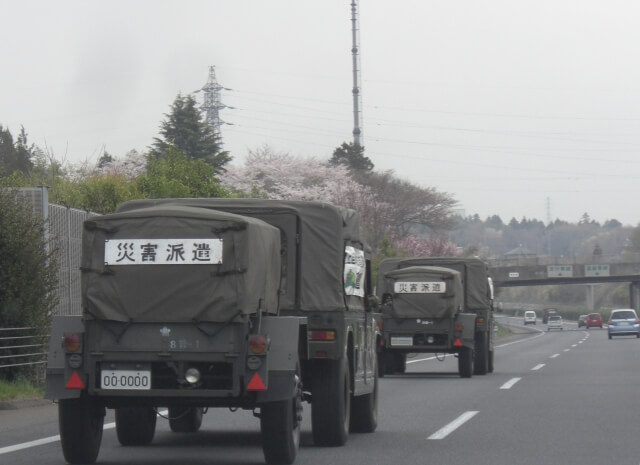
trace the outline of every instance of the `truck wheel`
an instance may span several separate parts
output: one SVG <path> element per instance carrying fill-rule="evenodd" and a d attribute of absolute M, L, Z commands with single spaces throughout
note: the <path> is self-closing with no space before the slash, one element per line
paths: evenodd
<path fill-rule="evenodd" d="M 387 374 L 394 374 L 395 372 L 396 365 L 395 360 L 395 356 L 393 352 L 388 352 L 384 354 L 384 373 Z"/>
<path fill-rule="evenodd" d="M 377 427 L 378 401 L 378 384 L 377 367 L 372 372 L 374 379 L 373 391 L 369 394 L 353 397 L 351 408 L 351 420 L 350 431 L 358 433 L 370 433 L 375 431 Z"/>
<path fill-rule="evenodd" d="M 386 354 L 382 352 L 377 354 L 377 359 L 378 367 L 377 369 L 378 373 L 378 377 L 380 378 L 384 377 L 385 373 L 386 359 Z"/>
<path fill-rule="evenodd" d="M 173 432 L 186 433 L 193 433 L 198 431 L 202 425 L 203 411 L 200 407 L 187 408 L 173 407 L 169 407 L 168 411 L 169 415 L 169 422 L 170 428 Z"/>
<path fill-rule="evenodd" d="M 155 410 L 149 407 L 127 407 L 115 409 L 115 415 L 116 431 L 118 440 L 122 446 L 133 446 L 148 445 L 153 439 L 155 432 L 157 416 Z"/>
<path fill-rule="evenodd" d="M 294 462 L 299 448 L 302 416 L 302 387 L 300 377 L 297 373 L 295 377 L 297 387 L 295 396 L 290 400 L 265 403 L 261 406 L 260 421 L 263 453 L 267 464 L 278 464 L 289 465 Z"/>
<path fill-rule="evenodd" d="M 480 332 L 475 334 L 475 351 L 474 370 L 474 374 L 479 375 L 486 375 L 488 371 L 488 340 L 486 332 Z"/>
<path fill-rule="evenodd" d="M 460 377 L 465 378 L 471 378 L 473 373 L 473 350 L 467 347 L 462 347 L 458 355 L 458 365 L 459 373 Z"/>
<path fill-rule="evenodd" d="M 393 363 L 394 365 L 394 372 L 398 373 L 403 374 L 406 372 L 406 354 L 402 353 L 397 353 L 399 354 L 395 354 Z"/>
<path fill-rule="evenodd" d="M 338 360 L 329 360 L 319 361 L 314 368 L 312 394 L 312 428 L 314 443 L 321 446 L 341 446 L 345 444 L 348 436 L 350 421 L 350 409 L 351 395 L 349 362 L 346 356 Z"/>
<path fill-rule="evenodd" d="M 58 405 L 60 439 L 64 457 L 67 462 L 71 464 L 92 463 L 96 461 L 99 451 L 103 434 L 104 410 L 89 400 L 83 398 L 79 399 L 60 399 Z"/>

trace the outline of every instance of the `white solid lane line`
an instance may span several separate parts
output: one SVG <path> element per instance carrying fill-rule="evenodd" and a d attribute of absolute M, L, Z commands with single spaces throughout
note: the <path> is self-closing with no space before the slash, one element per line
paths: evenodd
<path fill-rule="evenodd" d="M 439 440 L 444 438 L 468 421 L 476 415 L 479 411 L 467 411 L 456 419 L 427 438 L 427 439 L 432 440 Z"/>
<path fill-rule="evenodd" d="M 38 446 L 54 442 L 59 441 L 60 437 L 59 435 L 49 437 L 20 444 L 0 448 L 0 455 L 20 450 Z"/>
<path fill-rule="evenodd" d="M 61 436 L 59 435 L 49 437 L 36 440 L 14 445 L 0 448 L 0 455 L 21 450 L 43 445 L 59 441 Z M 115 423 L 108 423 L 103 426 L 103 430 L 115 428 Z"/>
<path fill-rule="evenodd" d="M 523 378 L 517 377 L 515 377 L 503 384 L 500 388 L 501 389 L 509 389 L 519 381 Z"/>
<path fill-rule="evenodd" d="M 56 442 L 60 440 L 60 435 L 59 435 L 49 437 L 27 442 L 6 447 L 0 448 L 0 455 L 21 450 Z M 104 424 L 103 430 L 107 430 L 115 428 L 115 421 L 110 423 Z M 163 410 L 158 412 L 161 415 L 165 415 L 169 412 L 167 410 Z"/>
<path fill-rule="evenodd" d="M 540 369 L 546 365 L 544 364 L 539 364 L 535 366 L 530 370 L 532 371 L 536 371 Z"/>

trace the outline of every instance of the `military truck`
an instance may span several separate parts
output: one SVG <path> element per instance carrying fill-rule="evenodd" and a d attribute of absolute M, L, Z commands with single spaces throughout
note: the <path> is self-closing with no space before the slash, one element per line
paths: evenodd
<path fill-rule="evenodd" d="M 379 363 L 381 375 L 405 371 L 407 353 L 452 353 L 457 355 L 459 376 L 467 378 L 475 374 L 485 374 L 493 371 L 493 288 L 486 263 L 477 258 L 466 258 L 417 257 L 413 258 L 391 258 L 383 260 L 379 265 L 376 295 L 382 304 L 382 341 L 380 345 Z"/>
<path fill-rule="evenodd" d="M 321 445 L 344 445 L 349 431 L 373 432 L 377 425 L 377 360 L 375 346 L 376 327 L 369 303 L 371 284 L 368 252 L 360 239 L 357 215 L 353 211 L 321 203 L 210 199 L 168 199 L 127 202 L 114 214 L 87 220 L 83 237 L 83 317 L 58 318 L 54 321 L 47 374 L 47 398 L 58 399 L 64 457 L 71 463 L 95 461 L 99 447 L 99 433 L 105 408 L 115 408 L 118 437 L 123 445 L 150 443 L 158 407 L 168 407 L 171 428 L 175 431 L 196 431 L 200 426 L 203 407 L 251 408 L 260 419 L 265 458 L 268 463 L 292 463 L 298 446 L 302 399 L 311 401 L 314 442 Z M 195 263 L 179 266 L 167 262 L 189 258 Z M 212 257 L 213 263 L 200 264 L 201 257 Z M 138 267 L 128 264 L 134 258 Z"/>
<path fill-rule="evenodd" d="M 377 361 L 376 338 L 379 333 L 371 304 L 373 289 L 371 281 L 370 252 L 360 236 L 359 218 L 355 211 L 322 202 L 253 199 L 201 198 L 197 199 L 168 199 L 136 200 L 124 203 L 117 211 L 125 211 L 150 205 L 173 204 L 224 211 L 261 220 L 280 229 L 282 263 L 280 275 L 279 314 L 307 318 L 307 331 L 302 335 L 300 357 L 305 400 L 311 401 L 312 429 L 315 445 L 338 446 L 345 444 L 349 432 L 373 432 L 377 426 Z"/>
<path fill-rule="evenodd" d="M 305 317 L 280 315 L 278 305 L 281 263 L 279 230 L 261 220 L 202 208 L 162 205 L 95 217 L 84 222 L 81 269 L 83 315 L 53 318 L 44 397 L 58 401 L 60 436 L 64 456 L 68 463 L 93 463 L 98 457 L 106 408 L 115 409 L 117 439 L 123 446 L 148 444 L 153 440 L 159 408 L 166 408 L 170 427 L 174 432 L 194 432 L 201 428 L 203 409 L 223 407 L 253 410 L 260 419 L 263 452 L 267 463 L 293 463 L 298 450 L 303 397 L 299 354 L 308 323 Z"/>

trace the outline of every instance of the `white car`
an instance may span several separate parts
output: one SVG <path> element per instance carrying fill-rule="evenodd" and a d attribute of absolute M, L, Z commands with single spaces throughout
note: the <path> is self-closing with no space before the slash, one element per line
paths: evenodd
<path fill-rule="evenodd" d="M 547 326 L 547 331 L 549 331 L 552 329 L 556 329 L 563 330 L 563 321 L 561 316 L 557 315 L 552 315 L 548 317 Z"/>
<path fill-rule="evenodd" d="M 536 323 L 536 315 L 535 311 L 526 311 L 524 314 L 524 325 L 532 324 L 535 325 Z"/>

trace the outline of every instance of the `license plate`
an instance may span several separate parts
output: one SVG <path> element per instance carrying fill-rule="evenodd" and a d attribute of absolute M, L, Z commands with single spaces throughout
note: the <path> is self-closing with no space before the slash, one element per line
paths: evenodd
<path fill-rule="evenodd" d="M 618 323 L 618 325 L 623 326 L 628 326 L 629 324 L 629 323 L 625 321 L 626 322 L 622 322 Z"/>
<path fill-rule="evenodd" d="M 412 346 L 413 344 L 413 337 L 391 337 L 391 345 L 394 346 Z"/>
<path fill-rule="evenodd" d="M 101 370 L 101 389 L 120 390 L 147 390 L 151 389 L 151 372 L 148 370 Z"/>

